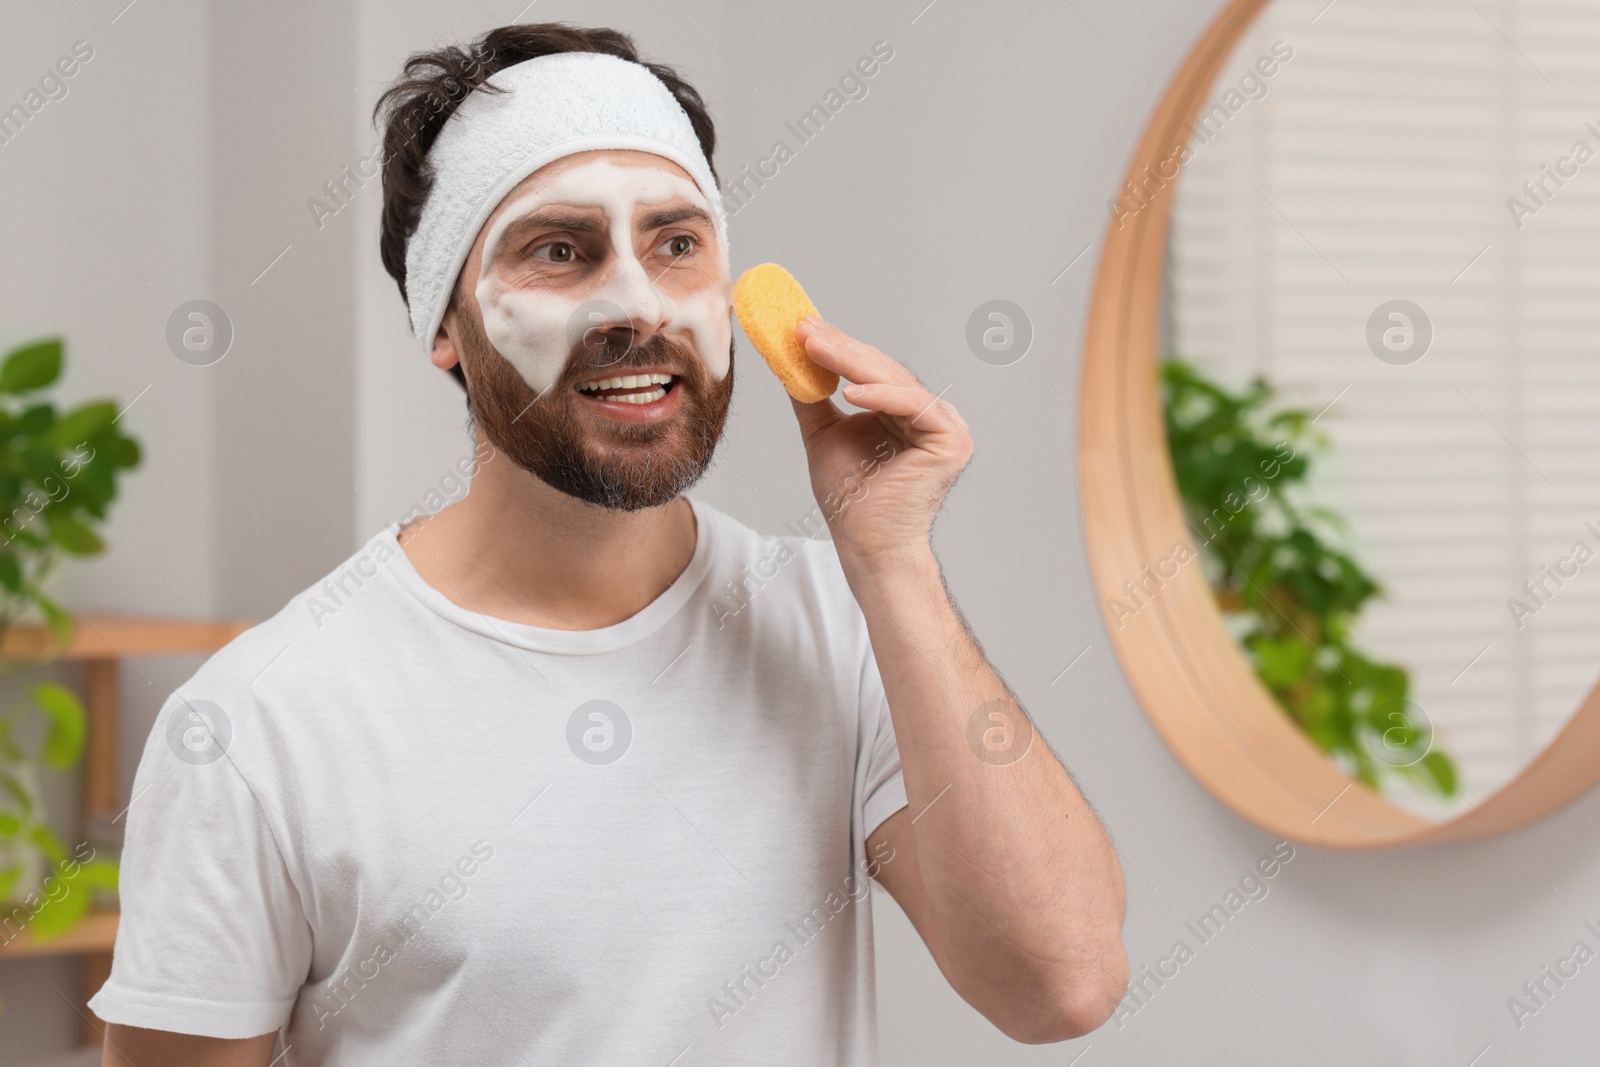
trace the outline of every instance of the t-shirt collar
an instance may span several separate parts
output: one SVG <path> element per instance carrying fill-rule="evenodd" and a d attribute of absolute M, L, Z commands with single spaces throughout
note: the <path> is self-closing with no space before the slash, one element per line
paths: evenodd
<path fill-rule="evenodd" d="M 425 581 L 398 544 L 399 521 L 395 521 L 378 534 L 397 555 L 382 570 L 408 595 L 451 623 L 501 643 L 540 652 L 570 655 L 587 655 L 613 651 L 632 645 L 660 629 L 688 602 L 705 579 L 714 558 L 715 518 L 712 509 L 692 498 L 688 498 L 696 518 L 696 544 L 689 564 L 664 592 L 631 617 L 609 626 L 590 630 L 555 630 L 501 619 L 462 608 Z"/>

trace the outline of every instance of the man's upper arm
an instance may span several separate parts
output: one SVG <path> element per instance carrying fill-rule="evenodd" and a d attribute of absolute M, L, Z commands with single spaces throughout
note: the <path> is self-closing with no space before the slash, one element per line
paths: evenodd
<path fill-rule="evenodd" d="M 280 810 L 257 799 L 256 788 L 270 788 L 271 778 L 258 726 L 241 699 L 229 700 L 233 739 L 218 753 L 167 742 L 170 730 L 187 728 L 190 714 L 217 716 L 220 703 L 186 702 L 175 693 L 146 743 L 129 810 L 120 881 L 122 911 L 109 979 L 88 1005 L 103 1020 L 123 1026 L 231 1040 L 250 1040 L 285 1024 L 309 969 L 312 940 L 297 884 L 268 814 Z"/>
<path fill-rule="evenodd" d="M 268 1067 L 276 1040 L 276 1032 L 243 1039 L 219 1039 L 111 1024 L 107 1027 L 101 1067 Z"/>

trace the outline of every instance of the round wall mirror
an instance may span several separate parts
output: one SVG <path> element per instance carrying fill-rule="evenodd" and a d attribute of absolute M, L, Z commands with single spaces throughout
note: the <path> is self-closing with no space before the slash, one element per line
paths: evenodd
<path fill-rule="evenodd" d="M 1156 109 L 1111 209 L 1087 335 L 1081 385 L 1080 474 L 1092 568 L 1108 629 L 1143 707 L 1183 764 L 1227 806 L 1278 835 L 1334 847 L 1375 847 L 1499 834 L 1551 812 L 1600 780 L 1600 184 L 1600 7 L 1535 0 L 1235 0 L 1199 40 Z"/>

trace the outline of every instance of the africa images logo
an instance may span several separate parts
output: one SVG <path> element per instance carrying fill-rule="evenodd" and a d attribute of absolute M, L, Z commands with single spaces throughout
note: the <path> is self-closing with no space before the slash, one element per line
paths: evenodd
<path fill-rule="evenodd" d="M 605 766 L 620 760 L 626 753 L 631 745 L 633 733 L 630 718 L 622 708 L 610 700 L 596 699 L 586 702 L 575 709 L 568 718 L 566 733 L 569 748 L 580 760 L 593 766 Z"/>
<path fill-rule="evenodd" d="M 180 703 L 169 716 L 165 733 L 169 748 L 181 761 L 194 765 L 207 765 L 215 762 L 225 754 L 232 739 L 231 720 L 221 707 L 209 701 L 195 700 Z"/>

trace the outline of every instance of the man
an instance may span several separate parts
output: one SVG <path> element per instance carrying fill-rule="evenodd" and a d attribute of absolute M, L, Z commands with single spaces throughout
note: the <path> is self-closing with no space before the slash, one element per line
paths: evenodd
<path fill-rule="evenodd" d="M 709 465 L 732 392 L 731 277 L 709 118 L 696 92 L 617 32 L 531 24 L 489 32 L 469 47 L 414 56 L 379 107 L 386 123 L 383 252 L 430 358 L 465 387 L 478 447 L 470 494 L 432 514 L 384 529 L 339 569 L 214 657 L 171 698 L 140 762 L 124 857 L 123 916 L 111 979 L 90 1005 L 108 1024 L 105 1064 L 268 1065 L 281 1028 L 285 1063 L 869 1064 L 876 1061 L 869 884 L 875 877 L 906 911 L 955 990 L 1014 1039 L 1042 1043 L 1084 1034 L 1107 1019 L 1126 987 L 1122 876 L 1104 830 L 964 627 L 929 544 L 934 515 L 973 449 L 961 417 L 889 356 L 814 318 L 795 331 L 814 360 L 842 375 L 855 415 L 826 402 L 793 405 L 829 540 L 762 537 L 685 493 Z"/>

